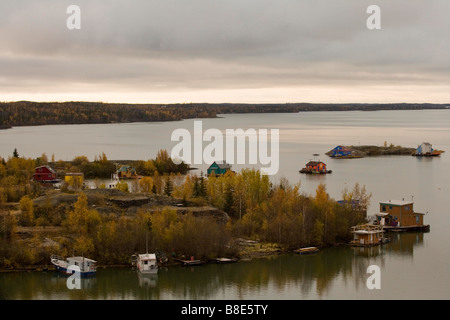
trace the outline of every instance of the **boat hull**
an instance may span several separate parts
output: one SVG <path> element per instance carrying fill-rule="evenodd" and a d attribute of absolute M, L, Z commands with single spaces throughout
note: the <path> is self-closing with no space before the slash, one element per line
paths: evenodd
<path fill-rule="evenodd" d="M 63 274 L 67 275 L 71 275 L 75 273 L 75 271 L 73 270 L 69 270 L 65 267 L 60 266 L 56 265 L 54 265 L 57 271 Z M 80 275 L 84 277 L 84 276 L 88 277 L 89 276 L 94 276 L 96 273 L 96 271 L 91 271 L 87 272 L 80 272 Z"/>

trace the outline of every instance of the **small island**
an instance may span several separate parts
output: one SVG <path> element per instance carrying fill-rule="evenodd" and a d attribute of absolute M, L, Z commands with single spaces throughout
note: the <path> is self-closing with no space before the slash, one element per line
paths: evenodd
<path fill-rule="evenodd" d="M 366 145 L 354 146 L 338 146 L 331 150 L 325 153 L 327 155 L 333 158 L 360 158 L 368 156 L 393 155 L 406 155 L 410 156 L 414 154 L 417 148 L 406 147 L 400 146 L 394 146 L 392 143 L 388 146 L 386 142 L 383 146 Z"/>

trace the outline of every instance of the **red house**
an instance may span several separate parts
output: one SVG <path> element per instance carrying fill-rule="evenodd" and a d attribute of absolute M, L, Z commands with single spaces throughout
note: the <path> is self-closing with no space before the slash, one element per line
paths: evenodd
<path fill-rule="evenodd" d="M 58 181 L 56 172 L 50 167 L 47 165 L 46 165 L 35 168 L 35 172 L 33 175 L 33 180 L 39 182 L 56 182 Z"/>

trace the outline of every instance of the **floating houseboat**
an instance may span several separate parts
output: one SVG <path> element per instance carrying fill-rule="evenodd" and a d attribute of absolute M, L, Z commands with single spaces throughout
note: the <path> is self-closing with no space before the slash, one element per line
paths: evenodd
<path fill-rule="evenodd" d="M 380 226 L 387 231 L 429 231 L 430 227 L 429 225 L 424 224 L 424 213 L 414 212 L 414 203 L 411 201 L 407 201 L 403 200 L 396 200 L 380 201 L 380 212 L 376 214 L 376 218 L 374 224 Z"/>
<path fill-rule="evenodd" d="M 139 272 L 145 274 L 156 274 L 158 271 L 158 266 L 156 254 L 152 253 L 145 253 L 147 254 L 142 254 L 134 255 L 132 258 L 133 264 L 135 264 Z"/>
<path fill-rule="evenodd" d="M 305 168 L 303 168 L 299 171 L 300 173 L 311 174 L 327 174 L 332 173 L 332 170 L 328 170 L 326 164 L 320 161 L 310 161 L 306 164 Z"/>
<path fill-rule="evenodd" d="M 429 142 L 423 142 L 422 144 L 418 146 L 418 147 L 413 155 L 413 156 L 426 157 L 434 157 L 439 156 L 444 152 L 439 150 L 434 150 Z"/>
<path fill-rule="evenodd" d="M 65 259 L 62 257 L 55 255 L 51 255 L 51 262 L 55 267 L 58 271 L 68 275 L 72 274 L 79 269 L 81 276 L 91 276 L 96 274 L 96 264 L 97 262 L 91 259 L 86 258 L 82 256 L 77 256 L 69 257 Z"/>
<path fill-rule="evenodd" d="M 317 247 L 304 247 L 306 248 L 301 248 L 294 251 L 294 253 L 303 255 L 307 254 L 311 254 L 316 253 L 320 251 Z"/>
<path fill-rule="evenodd" d="M 373 246 L 388 242 L 388 239 L 383 237 L 383 229 L 381 226 L 369 224 L 365 224 L 363 225 L 359 225 L 352 227 L 353 240 L 350 243 L 351 246 L 359 246 L 363 247 L 368 246 Z"/>

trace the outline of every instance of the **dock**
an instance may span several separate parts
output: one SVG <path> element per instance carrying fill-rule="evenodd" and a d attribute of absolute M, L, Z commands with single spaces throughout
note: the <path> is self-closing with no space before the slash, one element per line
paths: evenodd
<path fill-rule="evenodd" d="M 429 232 L 430 230 L 430 225 L 413 225 L 411 226 L 383 226 L 383 230 L 387 232 Z"/>

